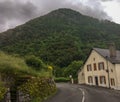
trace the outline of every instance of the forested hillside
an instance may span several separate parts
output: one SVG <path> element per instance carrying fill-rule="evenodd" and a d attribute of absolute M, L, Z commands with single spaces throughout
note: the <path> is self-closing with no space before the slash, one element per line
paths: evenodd
<path fill-rule="evenodd" d="M 118 49 L 120 49 L 120 25 L 114 23 L 109 21 L 100 21 L 94 18 L 89 17 L 83 15 L 78 12 L 74 11 L 70 9 L 60 9 L 53 11 L 48 14 L 41 17 L 39 17 L 28 22 L 23 25 L 19 26 L 14 29 L 11 29 L 7 31 L 0 34 L 0 50 L 5 51 L 3 52 L 14 53 L 19 54 L 23 56 L 26 55 L 34 55 L 41 58 L 42 60 L 60 67 L 65 67 L 69 65 L 72 61 L 77 60 L 84 60 L 89 51 L 92 47 L 96 47 L 107 48 L 109 42 L 115 42 Z"/>

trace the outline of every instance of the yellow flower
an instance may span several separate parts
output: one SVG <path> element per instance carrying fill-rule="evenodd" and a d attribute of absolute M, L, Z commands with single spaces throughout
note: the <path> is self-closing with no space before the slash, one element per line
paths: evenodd
<path fill-rule="evenodd" d="M 52 66 L 48 66 L 48 69 L 53 70 L 53 67 Z"/>

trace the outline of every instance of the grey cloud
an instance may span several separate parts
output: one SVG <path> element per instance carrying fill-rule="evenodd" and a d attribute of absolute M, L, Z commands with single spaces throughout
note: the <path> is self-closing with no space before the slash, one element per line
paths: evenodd
<path fill-rule="evenodd" d="M 21 23 L 28 20 L 29 19 L 35 16 L 36 14 L 36 12 L 37 8 L 30 2 L 23 3 L 18 1 L 15 2 L 11 0 L 12 1 L 7 1 L 7 0 L 0 2 L 0 25 L 4 26 L 2 25 L 6 26 L 6 29 L 8 25 L 12 26 L 16 26 L 14 25 L 13 25 L 8 24 L 7 26 L 8 21 L 10 24 L 10 21 L 21 21 Z M 5 29 L 5 27 L 1 27 L 3 28 L 0 28 L 1 31 Z"/>
<path fill-rule="evenodd" d="M 45 13 L 53 10 L 57 8 L 63 8 L 61 7 L 66 8 L 71 8 L 78 11 L 83 14 L 86 15 L 96 18 L 101 19 L 107 19 L 111 20 L 111 18 L 105 13 L 103 9 L 104 9 L 101 4 L 100 1 L 101 0 L 87 0 L 89 1 L 85 3 L 87 4 L 81 3 L 83 2 L 73 3 L 76 1 L 64 0 L 64 2 L 60 0 L 58 1 L 59 0 L 55 0 L 53 1 L 55 2 L 51 2 L 54 0 L 49 0 L 50 1 L 46 0 L 45 0 L 43 1 L 39 1 L 39 4 L 41 4 L 41 10 L 39 11 L 44 11 L 41 13 Z"/>
<path fill-rule="evenodd" d="M 75 3 L 75 1 L 73 0 L 8 0 L 2 0 L 4 1 L 0 2 L 0 31 L 2 31 L 9 28 L 13 27 L 19 24 L 21 24 L 35 17 L 40 16 L 49 12 L 55 9 L 62 8 L 71 8 L 80 12 L 85 15 L 86 15 L 97 18 L 102 19 L 111 19 L 104 11 L 102 6 L 100 2 L 101 1 L 109 1 L 107 0 L 87 0 L 89 1 L 85 4 L 81 2 Z M 24 1 L 26 2 L 23 2 Z"/>
<path fill-rule="evenodd" d="M 108 2 L 115 1 L 119 3 L 120 3 L 120 0 L 99 0 L 103 2 Z"/>
<path fill-rule="evenodd" d="M 64 0 L 37 0 L 36 2 L 37 4 L 36 5 L 38 6 L 39 10 L 39 15 L 41 15 L 49 12 L 56 9 L 61 8 L 65 8 L 66 6 L 67 4 L 68 6 L 68 2 L 66 3 L 67 0 L 62 1 Z M 70 4 L 71 6 L 71 3 Z"/>
<path fill-rule="evenodd" d="M 101 19 L 99 20 L 106 19 L 111 20 L 111 17 L 108 16 L 106 12 L 104 12 L 104 8 L 101 4 L 100 1 L 94 0 L 93 1 L 89 0 L 87 3 L 87 5 L 81 4 L 81 7 L 79 7 L 80 12 L 86 15 L 96 18 Z"/>
<path fill-rule="evenodd" d="M 112 0 L 100 0 L 104 2 L 109 1 L 114 1 Z"/>

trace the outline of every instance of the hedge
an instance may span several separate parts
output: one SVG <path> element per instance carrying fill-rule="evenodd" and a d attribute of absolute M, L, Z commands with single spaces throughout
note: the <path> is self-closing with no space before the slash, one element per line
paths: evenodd
<path fill-rule="evenodd" d="M 70 78 L 62 77 L 57 77 L 59 78 L 55 78 L 55 82 L 70 82 Z"/>

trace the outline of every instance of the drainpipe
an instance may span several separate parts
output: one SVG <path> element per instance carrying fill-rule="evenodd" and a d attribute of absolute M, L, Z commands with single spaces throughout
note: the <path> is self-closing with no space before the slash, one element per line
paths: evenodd
<path fill-rule="evenodd" d="M 106 56 L 106 61 L 107 67 L 106 71 L 108 76 L 108 88 L 110 88 L 110 77 L 108 64 L 108 56 Z"/>

